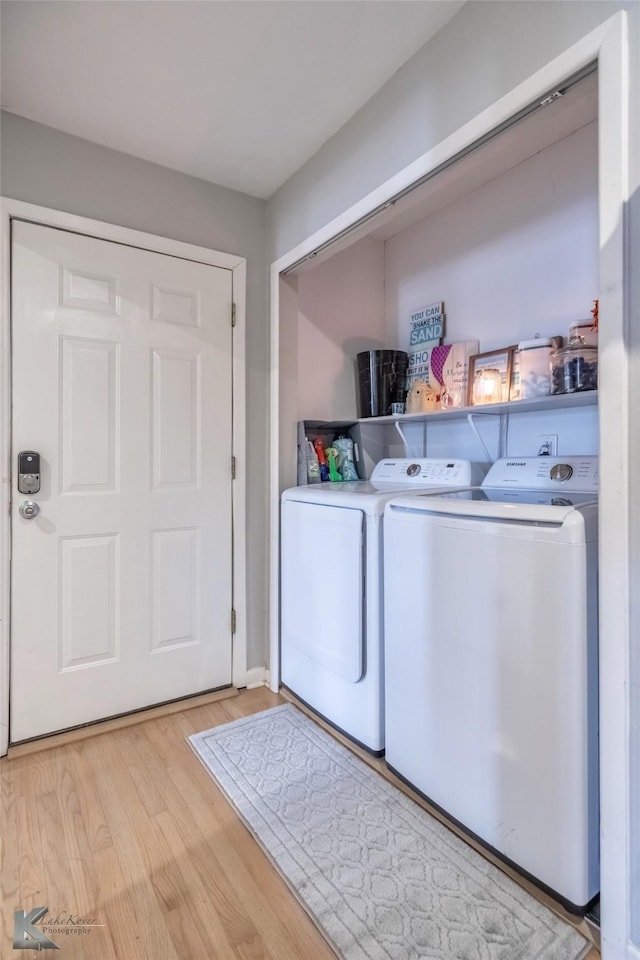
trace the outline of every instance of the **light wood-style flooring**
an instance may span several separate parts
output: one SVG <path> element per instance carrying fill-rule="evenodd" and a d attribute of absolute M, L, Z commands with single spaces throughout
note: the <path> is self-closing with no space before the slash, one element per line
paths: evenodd
<path fill-rule="evenodd" d="M 184 740 L 188 735 L 283 702 L 283 698 L 262 688 L 242 692 L 236 697 L 183 710 L 52 747 L 0 760 L 0 838 L 2 845 L 0 900 L 2 907 L 0 958 L 28 960 L 43 953 L 12 950 L 14 911 L 47 905 L 50 916 L 94 922 L 72 934 L 48 933 L 61 947 L 63 960 L 305 960 L 332 960 L 333 952 Z M 594 947 L 587 960 L 597 960 L 599 954 Z M 373 762 L 383 773 L 385 764 Z"/>

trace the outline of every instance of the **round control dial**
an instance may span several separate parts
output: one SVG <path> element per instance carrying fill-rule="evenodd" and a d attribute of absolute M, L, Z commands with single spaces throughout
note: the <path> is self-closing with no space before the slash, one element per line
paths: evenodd
<path fill-rule="evenodd" d="M 412 477 L 418 475 L 420 472 L 420 465 L 416 463 L 412 463 L 407 467 L 406 472 L 408 476 Z"/>
<path fill-rule="evenodd" d="M 550 471 L 550 479 L 556 481 L 565 481 L 570 479 L 573 474 L 573 468 L 568 464 L 564 463 L 560 463 L 553 466 Z"/>

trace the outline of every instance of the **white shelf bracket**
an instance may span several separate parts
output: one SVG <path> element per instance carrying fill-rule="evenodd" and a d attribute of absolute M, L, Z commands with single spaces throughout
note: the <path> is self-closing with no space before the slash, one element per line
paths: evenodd
<path fill-rule="evenodd" d="M 477 414 L 471 413 L 467 413 L 467 420 L 474 434 L 485 452 L 488 462 L 493 463 L 494 459 L 491 455 L 474 421 L 474 417 Z M 500 449 L 499 451 L 499 457 L 501 454 Z M 503 445 L 500 441 L 500 447 Z M 488 414 L 481 414 L 485 416 Z"/>
<path fill-rule="evenodd" d="M 422 453 L 418 454 L 413 450 L 402 429 L 401 423 L 399 421 L 395 421 L 394 425 L 403 443 L 405 452 L 405 456 L 426 456 L 426 434 L 427 426 L 426 421 L 423 425 L 423 449 Z"/>

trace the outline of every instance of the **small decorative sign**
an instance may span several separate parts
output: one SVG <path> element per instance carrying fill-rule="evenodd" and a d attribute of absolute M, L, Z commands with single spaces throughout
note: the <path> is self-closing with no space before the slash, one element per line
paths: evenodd
<path fill-rule="evenodd" d="M 429 348 L 420 348 L 409 354 L 409 359 L 407 385 L 409 392 L 407 400 L 407 412 L 422 412 L 433 408 L 432 401 L 426 406 L 428 394 L 427 387 L 436 395 L 441 408 L 461 407 L 465 405 L 467 394 L 467 374 L 469 357 L 478 352 L 479 344 L 477 340 L 469 340 L 451 344 L 440 345 Z M 418 394 L 412 392 L 418 384 L 421 405 L 417 405 Z"/>
<path fill-rule="evenodd" d="M 410 323 L 410 333 L 409 346 L 410 350 L 420 347 L 431 347 L 439 345 L 444 334 L 444 302 L 437 302 L 424 307 L 411 314 Z"/>

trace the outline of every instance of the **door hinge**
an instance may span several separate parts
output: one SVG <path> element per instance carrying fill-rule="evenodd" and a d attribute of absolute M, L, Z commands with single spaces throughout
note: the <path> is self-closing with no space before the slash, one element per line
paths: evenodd
<path fill-rule="evenodd" d="M 231 479 L 234 480 L 236 479 L 236 460 L 235 456 L 231 456 Z"/>
<path fill-rule="evenodd" d="M 231 633 L 234 634 L 236 633 L 236 626 L 237 622 L 236 611 L 232 607 L 231 612 Z"/>
<path fill-rule="evenodd" d="M 231 323 L 232 327 L 236 327 L 236 304 L 232 302 L 231 309 Z"/>

